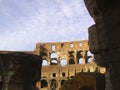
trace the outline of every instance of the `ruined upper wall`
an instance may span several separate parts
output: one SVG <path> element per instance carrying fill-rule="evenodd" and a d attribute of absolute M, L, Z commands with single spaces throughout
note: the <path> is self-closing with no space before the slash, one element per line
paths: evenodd
<path fill-rule="evenodd" d="M 88 45 L 88 41 L 87 40 L 83 40 L 81 41 L 76 41 L 64 42 L 60 42 L 46 43 L 37 43 L 36 45 L 36 49 L 40 49 L 39 48 L 42 50 L 45 49 L 43 50 L 49 51 L 53 51 L 66 50 L 80 50 L 84 49 L 88 50 L 89 49 Z M 51 50 L 54 49 L 51 47 L 55 47 L 55 50 Z"/>
<path fill-rule="evenodd" d="M 65 42 L 61 42 L 45 43 L 37 43 L 36 46 L 35 50 L 35 54 L 43 56 L 42 57 L 42 59 L 47 61 L 48 62 L 48 66 L 49 65 L 55 64 L 51 62 L 54 62 L 56 59 L 56 64 L 59 65 L 60 65 L 61 60 L 64 59 L 67 61 L 67 64 L 75 64 L 79 63 L 79 59 L 81 58 L 84 60 L 81 62 L 85 63 L 87 62 L 89 58 L 90 58 L 87 54 L 89 50 L 88 41 L 86 40 L 83 40 L 79 41 L 75 41 Z"/>

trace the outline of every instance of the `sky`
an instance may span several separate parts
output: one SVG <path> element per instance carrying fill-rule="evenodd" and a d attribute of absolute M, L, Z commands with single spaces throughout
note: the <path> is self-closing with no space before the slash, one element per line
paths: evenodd
<path fill-rule="evenodd" d="M 84 4 L 84 1 L 82 0 L 0 0 L 0 50 L 19 51 L 33 51 L 36 45 L 36 43 L 45 42 L 60 42 L 69 41 L 84 40 L 88 40 L 88 28 L 95 23 L 89 14 Z"/>

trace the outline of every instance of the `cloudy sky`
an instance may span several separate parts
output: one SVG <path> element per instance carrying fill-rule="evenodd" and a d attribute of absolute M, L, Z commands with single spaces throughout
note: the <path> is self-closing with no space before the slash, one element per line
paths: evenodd
<path fill-rule="evenodd" d="M 88 39 L 88 27 L 92 25 L 94 22 L 93 20 L 88 13 L 84 4 L 83 0 L 0 0 L 0 50 L 17 50 L 17 51 L 21 50 L 25 51 L 26 50 L 34 50 L 36 43 L 41 42 L 57 42 L 66 41 L 83 40 Z"/>

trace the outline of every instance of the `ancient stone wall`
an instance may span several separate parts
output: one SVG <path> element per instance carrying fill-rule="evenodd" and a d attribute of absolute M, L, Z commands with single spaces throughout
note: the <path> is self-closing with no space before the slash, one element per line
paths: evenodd
<path fill-rule="evenodd" d="M 89 58 L 90 59 L 93 57 L 88 55 L 90 52 L 89 53 L 88 41 L 86 40 L 82 41 L 81 41 L 65 42 L 49 43 L 39 43 L 36 45 L 35 52 L 36 54 L 41 55 L 43 60 L 48 62 L 46 63 L 49 65 L 55 64 L 57 65 L 61 65 L 61 61 L 64 60 L 68 61 L 67 62 L 67 64 L 78 64 L 81 62 L 78 60 L 82 60 L 81 63 L 85 63 L 84 64 L 89 62 Z"/>
<path fill-rule="evenodd" d="M 105 73 L 105 69 L 106 68 L 97 66 L 94 62 L 94 58 L 93 54 L 90 53 L 88 45 L 88 41 L 86 40 L 82 40 L 84 41 L 79 41 L 63 42 L 45 43 L 38 43 L 36 46 L 35 50 L 35 54 L 40 55 L 42 56 L 43 64 L 42 68 L 42 72 L 41 81 L 38 82 L 38 86 L 40 89 L 41 90 L 59 90 L 65 81 L 72 79 L 77 73 L 83 72 L 87 72 L 91 73 L 92 72 Z M 77 84 L 78 86 L 76 87 L 79 87 L 79 84 Z"/>

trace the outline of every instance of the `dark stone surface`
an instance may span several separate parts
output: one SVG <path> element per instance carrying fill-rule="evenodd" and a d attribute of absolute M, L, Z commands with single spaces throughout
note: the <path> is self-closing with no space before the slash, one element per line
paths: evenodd
<path fill-rule="evenodd" d="M 120 70 L 119 72 L 120 64 L 120 30 L 120 4 L 119 0 L 84 0 L 87 8 L 90 14 L 93 18 L 95 22 L 95 25 L 90 28 L 89 29 L 89 37 L 90 49 L 95 56 L 95 60 L 99 66 L 105 66 L 107 68 L 106 77 L 106 89 L 104 90 L 120 90 Z"/>
<path fill-rule="evenodd" d="M 1 54 L 0 55 L 0 74 L 2 78 L 3 82 L 3 89 L 6 90 L 34 90 L 35 86 L 37 81 L 40 80 L 41 72 L 41 68 L 42 62 L 41 57 L 33 54 L 29 54 L 20 52 L 11 52 L 13 53 Z"/>

